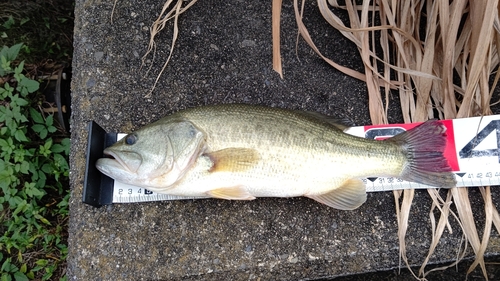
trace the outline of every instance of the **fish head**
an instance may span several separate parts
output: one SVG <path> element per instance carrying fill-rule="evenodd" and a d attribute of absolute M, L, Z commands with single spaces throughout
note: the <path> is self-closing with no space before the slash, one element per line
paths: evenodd
<path fill-rule="evenodd" d="M 105 149 L 104 153 L 109 158 L 102 158 L 97 161 L 96 166 L 102 173 L 120 182 L 144 187 L 167 188 L 182 178 L 203 151 L 205 147 L 206 134 L 189 121 L 183 120 L 160 120 L 129 134 L 111 146 Z"/>

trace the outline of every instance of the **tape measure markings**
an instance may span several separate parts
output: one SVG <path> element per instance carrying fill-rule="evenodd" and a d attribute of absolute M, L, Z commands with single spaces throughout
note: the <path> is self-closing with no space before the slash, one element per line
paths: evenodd
<path fill-rule="evenodd" d="M 468 118 L 441 121 L 447 128 L 447 148 L 444 154 L 456 175 L 457 186 L 462 187 L 469 186 L 500 185 L 500 115 Z M 113 203 L 123 203 L 171 200 L 202 199 L 206 197 L 183 197 L 156 193 L 140 187 L 125 184 L 115 181 L 113 188 Z M 349 128 L 345 133 L 361 137 L 376 139 L 384 139 L 415 127 L 418 123 L 402 124 L 371 126 L 362 126 Z M 379 192 L 406 189 L 423 189 L 436 187 L 406 181 L 393 177 L 371 177 L 362 180 L 366 183 L 367 192 Z M 118 134 L 118 140 L 127 134 Z M 482 181 L 487 178 L 487 182 Z"/>

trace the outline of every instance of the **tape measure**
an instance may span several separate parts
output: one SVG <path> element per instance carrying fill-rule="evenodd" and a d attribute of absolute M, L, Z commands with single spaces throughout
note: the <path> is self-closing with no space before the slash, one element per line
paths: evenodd
<path fill-rule="evenodd" d="M 456 177 L 458 187 L 486 186 L 500 185 L 500 115 L 488 116 L 440 121 L 447 129 L 447 145 L 444 153 Z M 109 146 L 127 134 L 106 133 L 99 125 L 92 121 L 89 125 L 89 132 L 86 168 L 84 186 L 83 202 L 94 206 L 98 206 L 116 203 L 127 203 L 172 200 L 199 199 L 207 197 L 183 197 L 156 193 L 144 188 L 120 183 L 100 173 L 95 167 L 95 162 L 102 157 L 104 148 Z M 355 136 L 379 140 L 391 137 L 419 125 L 421 123 L 413 123 L 409 124 L 401 124 L 362 126 L 350 128 L 344 132 Z M 391 191 L 405 189 L 424 189 L 436 187 L 406 181 L 393 177 L 371 177 L 362 179 L 366 185 L 367 192 Z"/>

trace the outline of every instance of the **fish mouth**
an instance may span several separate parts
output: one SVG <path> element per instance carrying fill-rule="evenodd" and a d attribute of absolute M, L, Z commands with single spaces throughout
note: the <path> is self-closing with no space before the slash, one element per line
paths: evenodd
<path fill-rule="evenodd" d="M 105 149 L 103 152 L 104 155 L 107 163 L 113 166 L 124 169 L 128 172 L 130 173 L 134 173 L 136 171 L 133 171 L 125 161 L 124 162 L 120 156 L 116 153 L 109 149 Z"/>

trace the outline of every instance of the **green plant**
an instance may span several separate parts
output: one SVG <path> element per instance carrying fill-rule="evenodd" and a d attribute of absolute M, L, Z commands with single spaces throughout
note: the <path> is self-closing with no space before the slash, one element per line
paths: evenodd
<path fill-rule="evenodd" d="M 25 42 L 21 56 L 28 63 L 40 63 L 48 59 L 55 60 L 70 60 L 72 53 L 72 34 L 73 26 L 71 23 L 73 19 L 74 2 L 65 0 L 46 0 L 42 1 L 3 1 L 0 11 L 0 45 L 13 45 L 18 42 Z"/>
<path fill-rule="evenodd" d="M 69 154 L 69 139 L 59 133 L 54 123 L 53 116 L 44 114 L 39 110 L 41 101 L 37 92 L 40 83 L 24 75 L 24 61 L 19 62 L 17 66 L 13 65 L 23 45 L 19 44 L 9 47 L 3 47 L 0 52 L 0 236 L 0 281 L 36 279 L 49 280 L 55 275 L 60 277 L 61 266 L 64 262 L 67 254 L 66 239 L 69 191 L 68 184 L 69 167 L 67 159 Z"/>

